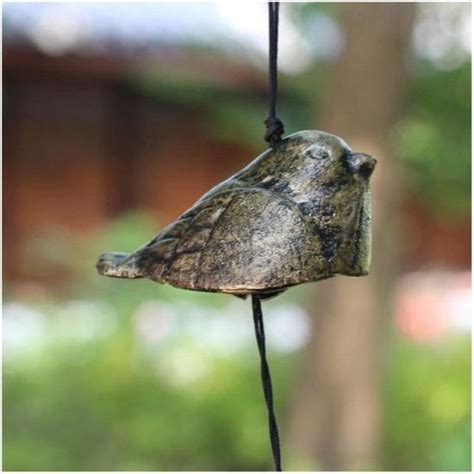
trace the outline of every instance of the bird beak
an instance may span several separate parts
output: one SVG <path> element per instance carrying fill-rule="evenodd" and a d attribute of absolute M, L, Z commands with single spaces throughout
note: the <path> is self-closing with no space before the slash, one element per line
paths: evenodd
<path fill-rule="evenodd" d="M 346 162 L 350 172 L 361 176 L 366 179 L 370 177 L 374 169 L 377 162 L 373 157 L 364 153 L 352 152 L 346 156 Z"/>

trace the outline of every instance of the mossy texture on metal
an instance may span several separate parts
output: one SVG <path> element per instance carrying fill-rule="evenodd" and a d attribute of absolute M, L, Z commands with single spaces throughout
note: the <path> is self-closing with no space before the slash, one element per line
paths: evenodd
<path fill-rule="evenodd" d="M 366 275 L 369 269 L 371 240 L 370 223 L 371 218 L 369 180 L 377 160 L 365 154 L 353 152 L 343 140 L 334 135 L 318 131 L 301 131 L 285 138 L 273 148 L 268 149 L 243 169 L 207 192 L 193 206 L 148 243 L 131 254 L 119 253 L 105 253 L 99 257 L 97 268 L 100 274 L 122 278 L 144 278 L 186 289 L 227 293 L 243 296 L 256 293 L 264 297 L 279 293 L 287 288 L 301 283 L 320 280 L 338 274 L 354 276 Z"/>

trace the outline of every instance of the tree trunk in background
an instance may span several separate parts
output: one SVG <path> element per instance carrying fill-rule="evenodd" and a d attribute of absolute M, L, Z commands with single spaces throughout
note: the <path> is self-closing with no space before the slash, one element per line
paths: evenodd
<path fill-rule="evenodd" d="M 321 120 L 317 122 L 320 128 L 344 138 L 354 150 L 366 152 L 377 158 L 378 162 L 372 181 L 373 207 L 373 242 L 371 275 L 365 278 L 337 277 L 315 285 L 313 300 L 314 329 L 300 383 L 297 390 L 289 425 L 289 444 L 294 452 L 315 459 L 319 467 L 326 470 L 338 470 L 372 468 L 376 466 L 380 416 L 378 387 L 385 320 L 390 316 L 397 248 L 396 229 L 397 195 L 400 189 L 397 167 L 390 148 L 391 132 L 399 115 L 407 72 L 406 55 L 414 14 L 415 4 L 373 4 L 352 3 L 344 5 L 342 23 L 345 34 L 345 47 L 331 78 Z"/>

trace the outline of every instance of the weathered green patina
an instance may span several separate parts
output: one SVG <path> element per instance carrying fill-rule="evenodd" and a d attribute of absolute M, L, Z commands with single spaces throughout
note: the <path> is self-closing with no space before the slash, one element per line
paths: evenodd
<path fill-rule="evenodd" d="M 242 170 L 211 189 L 174 222 L 165 228 L 151 241 L 131 254 L 119 253 L 105 253 L 98 258 L 97 269 L 103 275 L 122 278 L 146 278 L 185 289 L 228 293 L 240 296 L 257 293 L 262 297 L 272 296 L 300 283 L 319 280 L 339 274 L 354 276 L 366 275 L 369 269 L 371 241 L 370 222 L 371 218 L 369 180 L 376 163 L 375 159 L 365 154 L 353 152 L 343 140 L 334 135 L 318 131 L 302 131 L 286 137 L 273 148 L 268 149 Z"/>

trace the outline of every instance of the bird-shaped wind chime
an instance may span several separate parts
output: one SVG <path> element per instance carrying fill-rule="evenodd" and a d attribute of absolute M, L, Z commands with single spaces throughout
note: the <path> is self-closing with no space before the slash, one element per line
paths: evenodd
<path fill-rule="evenodd" d="M 336 274 L 354 276 L 367 275 L 370 262 L 371 234 L 371 212 L 369 180 L 377 160 L 366 154 L 355 152 L 339 137 L 320 131 L 300 131 L 283 138 L 283 125 L 276 115 L 278 19 L 279 2 L 269 2 L 269 72 L 270 104 L 265 138 L 270 147 L 239 172 L 209 190 L 189 209 L 148 243 L 132 253 L 105 253 L 98 258 L 97 269 L 101 275 L 122 278 L 148 278 L 159 283 L 167 283 L 182 289 L 228 293 L 244 298 L 251 294 L 255 329 L 261 361 L 261 373 L 264 396 L 267 406 L 271 446 L 276 470 L 281 472 L 281 462 L 278 430 L 274 412 L 271 380 L 265 352 L 265 338 L 261 300 L 280 294 L 291 286 L 332 277 Z"/>

